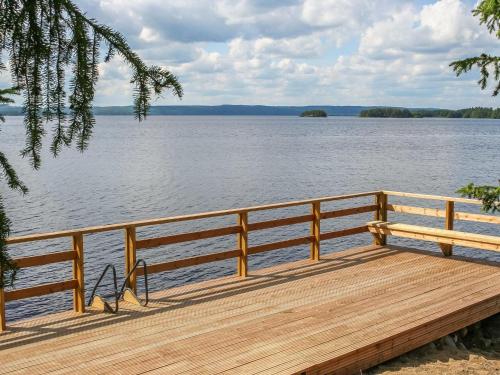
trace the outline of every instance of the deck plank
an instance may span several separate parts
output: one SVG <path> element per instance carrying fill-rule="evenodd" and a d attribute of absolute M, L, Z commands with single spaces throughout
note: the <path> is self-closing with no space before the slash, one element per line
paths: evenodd
<path fill-rule="evenodd" d="M 250 272 L 248 278 L 226 277 L 153 293 L 150 306 L 146 308 L 125 304 L 118 315 L 103 315 L 94 311 L 78 316 L 68 313 L 59 313 L 11 324 L 8 331 L 0 335 L 1 374 L 67 374 L 72 373 L 167 374 L 236 374 L 351 373 L 401 354 L 427 342 L 500 311 L 500 265 L 470 260 L 454 256 L 445 258 L 435 253 L 390 246 L 369 246 L 326 255 L 318 263 L 305 260 Z"/>

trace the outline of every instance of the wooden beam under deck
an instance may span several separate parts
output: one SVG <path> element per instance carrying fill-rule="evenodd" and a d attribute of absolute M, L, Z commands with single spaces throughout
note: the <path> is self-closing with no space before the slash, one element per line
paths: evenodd
<path fill-rule="evenodd" d="M 246 278 L 230 276 L 153 293 L 150 297 L 152 301 L 146 308 L 122 303 L 119 314 L 101 314 L 92 310 L 80 316 L 67 312 L 8 324 L 6 332 L 0 334 L 1 374 L 40 374 L 52 372 L 60 374 L 90 373 L 153 374 L 351 374 L 401 354 L 492 315 L 500 312 L 500 265 L 452 256 L 444 258 L 441 254 L 390 246 L 370 246 L 329 254 L 325 243 L 320 261 L 303 260 L 259 270 L 250 269 Z M 302 246 L 307 251 L 308 243 Z"/>

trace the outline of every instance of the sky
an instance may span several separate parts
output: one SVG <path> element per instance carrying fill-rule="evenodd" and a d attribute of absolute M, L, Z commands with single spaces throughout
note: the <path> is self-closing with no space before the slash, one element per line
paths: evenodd
<path fill-rule="evenodd" d="M 153 105 L 176 104 L 191 104 L 340 105 L 386 105 L 416 107 L 462 108 L 472 106 L 498 106 L 498 98 L 491 98 L 491 90 L 482 92 L 477 85 L 477 72 L 457 78 L 449 66 L 450 61 L 484 52 L 499 54 L 500 41 L 490 34 L 471 13 L 476 1 L 460 0 L 419 1 L 391 0 L 101 0 L 81 0 L 76 2 L 87 14 L 123 33 L 133 47 L 146 62 L 164 66 L 177 75 L 184 88 L 184 98 L 180 100 L 168 94 L 154 101 Z M 129 70 L 118 57 L 107 63 L 101 63 L 96 105 L 130 105 L 132 100 Z"/>

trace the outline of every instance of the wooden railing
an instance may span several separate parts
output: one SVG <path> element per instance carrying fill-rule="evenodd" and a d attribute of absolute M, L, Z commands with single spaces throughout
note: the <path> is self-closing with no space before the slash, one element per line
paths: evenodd
<path fill-rule="evenodd" d="M 35 242 L 59 238 L 71 239 L 72 249 L 67 251 L 14 259 L 19 268 L 33 267 L 62 262 L 72 262 L 73 270 L 73 278 L 69 280 L 44 284 L 22 289 L 4 291 L 0 288 L 0 330 L 5 330 L 5 303 L 14 300 L 35 297 L 68 290 L 74 290 L 74 311 L 80 313 L 85 312 L 85 290 L 83 261 L 84 257 L 84 235 L 120 230 L 124 230 L 125 266 L 126 275 L 132 270 L 137 258 L 137 252 L 157 247 L 231 235 L 236 235 L 236 247 L 223 252 L 207 254 L 162 263 L 148 264 L 147 273 L 151 274 L 233 258 L 237 258 L 237 274 L 243 277 L 248 275 L 248 256 L 255 254 L 306 244 L 310 244 L 310 258 L 316 261 L 320 259 L 320 241 L 369 232 L 366 224 L 355 227 L 321 233 L 320 222 L 324 220 L 370 212 L 375 212 L 375 218 L 382 218 L 384 206 L 380 203 L 384 194 L 380 191 L 327 197 L 211 212 L 91 227 L 55 232 L 29 235 L 20 237 L 12 237 L 7 240 L 9 247 L 20 243 Z M 197 220 L 236 215 L 236 225 L 225 227 L 153 238 L 137 238 L 137 228 Z M 282 227 L 302 223 L 310 223 L 310 232 L 309 236 L 250 246 L 249 233 L 267 229 Z M 249 222 L 249 213 L 280 209 L 298 206 L 310 206 L 311 213 L 307 215 L 288 217 L 265 221 Z M 371 196 L 376 198 L 374 204 L 364 205 L 343 209 L 321 212 L 321 204 L 325 203 Z M 144 268 L 138 267 L 128 280 L 129 287 L 136 292 L 137 277 L 144 274 Z"/>
<path fill-rule="evenodd" d="M 496 224 L 500 224 L 500 217 L 496 216 L 455 211 L 454 203 L 462 203 L 480 205 L 480 201 L 470 199 L 386 191 L 375 191 L 364 193 L 327 197 L 211 212 L 83 228 L 71 230 L 14 237 L 7 240 L 9 247 L 18 243 L 36 242 L 59 238 L 68 238 L 71 243 L 71 249 L 67 251 L 13 259 L 20 268 L 33 267 L 62 262 L 72 262 L 73 278 L 69 280 L 6 291 L 0 289 L 0 330 L 5 330 L 5 302 L 70 290 L 74 292 L 74 311 L 80 313 L 85 312 L 84 243 L 84 235 L 120 230 L 124 230 L 125 266 L 125 273 L 129 274 L 136 262 L 138 251 L 142 252 L 156 247 L 232 235 L 236 236 L 236 247 L 223 252 L 206 254 L 193 257 L 148 265 L 148 274 L 168 271 L 233 258 L 237 258 L 237 274 L 244 278 L 248 273 L 248 259 L 250 255 L 301 245 L 310 245 L 310 259 L 317 262 L 320 258 L 321 241 L 368 232 L 368 226 L 366 222 L 362 225 L 345 229 L 325 232 L 321 232 L 321 222 L 325 220 L 365 213 L 374 212 L 374 219 L 383 222 L 387 221 L 389 212 L 422 215 L 446 219 L 444 229 L 453 230 L 454 220 L 462 220 Z M 137 228 L 146 227 L 235 215 L 237 225 L 152 238 L 137 238 Z M 252 245 L 249 237 L 250 233 L 268 229 L 293 225 L 302 223 L 310 223 L 309 235 L 276 242 Z M 249 217 L 253 212 L 274 210 L 297 206 L 310 206 L 310 214 L 263 221 L 252 222 Z M 387 201 L 391 196 L 439 201 L 445 202 L 443 208 L 427 208 L 395 204 Z M 374 196 L 374 203 L 329 211 L 322 211 L 322 203 L 360 198 Z M 136 292 L 137 277 L 144 274 L 144 268 L 138 267 L 128 280 L 129 287 Z M 373 242 L 378 245 L 386 245 L 386 235 L 376 235 Z M 445 255 L 451 255 L 453 246 L 449 244 L 440 244 Z"/>
<path fill-rule="evenodd" d="M 397 213 L 409 214 L 426 216 L 438 218 L 444 218 L 444 225 L 443 229 L 453 231 L 455 220 L 494 224 L 500 224 L 500 216 L 489 215 L 456 211 L 455 208 L 455 203 L 459 203 L 477 205 L 482 205 L 481 201 L 473 199 L 451 197 L 410 193 L 397 192 L 393 191 L 383 191 L 385 203 L 385 210 Z M 389 196 L 427 200 L 438 201 L 444 202 L 443 208 L 428 208 L 406 205 L 392 204 L 386 203 Z M 446 257 L 452 255 L 452 251 L 453 245 L 448 243 L 440 243 L 441 250 Z M 491 244 L 487 244 L 483 247 L 476 243 L 473 247 L 481 248 L 489 250 L 497 250 L 496 246 L 492 247 Z M 469 244 L 466 237 L 460 240 L 452 241 L 465 246 Z M 422 238 L 422 234 L 418 234 L 415 239 Z M 385 218 L 379 220 L 387 221 L 387 212 Z M 478 236 L 471 233 L 472 236 Z"/>

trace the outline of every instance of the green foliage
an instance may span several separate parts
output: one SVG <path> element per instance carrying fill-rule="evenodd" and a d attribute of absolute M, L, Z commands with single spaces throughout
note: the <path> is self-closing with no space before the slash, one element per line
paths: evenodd
<path fill-rule="evenodd" d="M 131 83 L 134 89 L 134 115 L 141 122 L 148 113 L 152 97 L 168 91 L 181 98 L 183 93 L 181 85 L 172 73 L 160 66 L 147 66 L 131 48 L 121 34 L 91 18 L 87 18 L 71 0 L 0 0 L 0 72 L 7 69 L 1 58 L 7 56 L 15 89 L 0 90 L 0 104 L 11 103 L 10 95 L 20 92 L 24 98 L 24 123 L 26 131 L 26 144 L 20 155 L 28 158 L 35 169 L 41 166 L 42 139 L 46 133 L 45 124 L 53 124 L 50 150 L 54 156 L 58 155 L 63 147 L 74 144 L 81 152 L 87 148 L 95 121 L 92 108 L 99 71 L 97 66 L 101 61 L 108 62 L 117 54 L 128 64 L 132 72 Z M 5 242 L 11 225 L 0 203 L 0 266 L 4 274 L 0 279 L 0 285 L 12 285 L 17 269 L 6 252 Z M 0 153 L 0 171 L 10 188 L 26 193 L 27 189 L 19 179 L 3 153 Z M 65 93 L 68 82 L 69 93 Z M 65 112 L 68 104 L 70 113 Z M 106 52 L 102 60 L 100 54 Z"/>
<path fill-rule="evenodd" d="M 326 117 L 328 116 L 326 112 L 323 110 L 307 110 L 303 112 L 302 112 L 300 116 L 301 117 Z"/>
<path fill-rule="evenodd" d="M 450 63 L 457 76 L 459 76 L 470 71 L 474 68 L 478 68 L 480 73 L 480 78 L 478 83 L 483 91 L 486 88 L 491 74 L 493 74 L 493 78 L 496 83 L 493 92 L 493 96 L 497 96 L 500 91 L 500 57 L 491 55 L 483 52 L 480 56 L 472 57 Z M 480 20 L 480 24 L 485 24 L 489 32 L 500 38 L 500 1 L 496 0 L 482 0 L 472 12 L 474 16 L 478 16 Z"/>
<path fill-rule="evenodd" d="M 477 186 L 471 183 L 463 187 L 456 192 L 460 194 L 465 197 L 478 199 L 482 200 L 483 204 L 483 210 L 487 212 L 491 211 L 492 212 L 500 211 L 500 180 L 499 182 L 499 186 Z"/>
<path fill-rule="evenodd" d="M 10 232 L 10 221 L 6 215 L 3 205 L 2 200 L 0 195 L 0 288 L 11 286 L 14 282 L 18 269 L 10 256 L 7 252 L 6 240 Z M 4 154 L 0 151 L 0 171 L 3 172 L 3 176 L 7 182 L 8 186 L 12 189 L 19 190 L 24 194 L 28 191 L 26 186 L 21 182 L 16 173 L 8 161 Z M 6 89 L 0 89 L 0 104 L 14 103 L 14 100 L 8 96 L 18 93 L 17 88 L 10 88 Z M 0 123 L 5 121 L 4 117 L 0 113 Z"/>
<path fill-rule="evenodd" d="M 479 56 L 451 62 L 450 65 L 456 73 L 459 76 L 475 68 L 479 68 L 480 78 L 478 83 L 483 91 L 487 86 L 491 72 L 496 83 L 492 95 L 497 96 L 500 91 L 500 56 L 494 56 L 484 53 Z M 480 24 L 485 24 L 489 32 L 500 39 L 500 0 L 482 0 L 472 12 L 474 16 L 479 17 Z M 481 199 L 483 202 L 483 210 L 495 212 L 499 210 L 500 190 L 500 186 L 477 186 L 472 183 L 461 188 L 458 192 L 465 196 Z M 463 113 L 463 117 L 480 117 L 487 116 L 487 113 L 481 109 L 475 108 L 468 112 Z M 498 108 L 492 111 L 488 118 L 500 118 L 500 109 Z"/>
<path fill-rule="evenodd" d="M 0 89 L 0 105 L 8 104 L 10 103 L 14 103 L 14 100 L 8 96 L 14 95 L 19 93 L 18 92 L 17 88 L 6 88 L 4 89 Z M 4 122 L 5 120 L 4 116 L 0 113 L 0 122 Z"/>
<path fill-rule="evenodd" d="M 103 60 L 107 62 L 117 53 L 132 69 L 132 82 L 134 89 L 134 112 L 137 119 L 141 120 L 145 118 L 148 112 L 152 96 L 161 94 L 165 90 L 170 90 L 177 96 L 182 96 L 182 87 L 172 73 L 159 66 L 147 66 L 129 46 L 122 35 L 108 27 L 88 18 L 70 0 L 0 0 L 0 50 L 10 56 L 10 69 L 16 86 L 20 88 L 24 96 L 26 143 L 22 155 L 29 158 L 34 168 L 39 168 L 42 138 L 46 132 L 43 125 L 44 120 L 55 122 L 51 147 L 53 154 L 57 155 L 63 146 L 67 146 L 75 142 L 78 149 L 82 151 L 87 148 L 95 121 L 92 111 L 92 107 L 98 75 L 98 65 L 100 61 L 101 47 L 105 47 L 107 51 Z M 70 112 L 67 125 L 65 109 L 67 94 L 65 90 L 66 74 L 70 74 L 68 99 Z"/>
<path fill-rule="evenodd" d="M 388 118 L 409 118 L 413 117 L 412 113 L 408 109 L 404 109 L 388 107 L 382 107 L 380 108 L 374 108 L 362 111 L 360 114 L 360 117 L 367 117 Z"/>
<path fill-rule="evenodd" d="M 1 198 L 0 199 L 0 268 L 1 272 L 0 283 L 0 288 L 4 288 L 10 286 L 12 286 L 15 280 L 18 268 L 9 255 L 6 250 L 6 240 L 10 232 L 10 221 L 6 215 Z"/>
<path fill-rule="evenodd" d="M 413 117 L 433 117 L 456 118 L 473 118 L 496 119 L 500 119 L 500 108 L 476 107 L 472 107 L 468 108 L 456 110 L 445 110 L 441 109 L 437 110 L 418 110 L 412 111 Z"/>
<path fill-rule="evenodd" d="M 360 117 L 407 118 L 415 117 L 416 118 L 435 117 L 448 118 L 473 118 L 496 119 L 500 119 L 500 108 L 475 107 L 456 110 L 439 109 L 435 110 L 429 109 L 424 109 L 412 110 L 387 107 L 385 108 L 376 108 L 365 110 L 360 113 Z"/>

